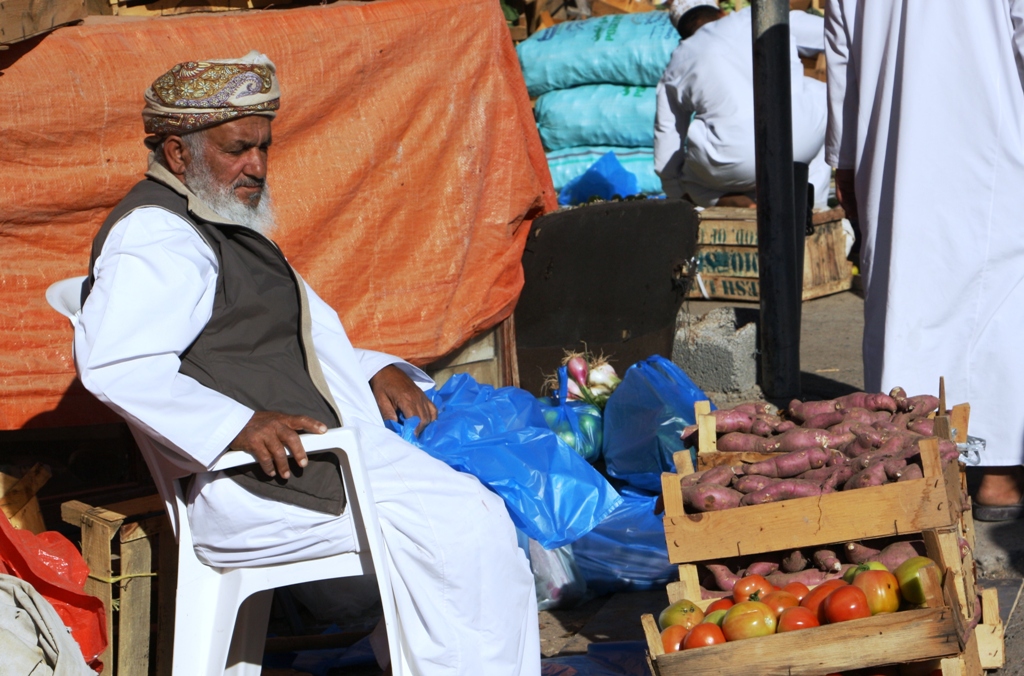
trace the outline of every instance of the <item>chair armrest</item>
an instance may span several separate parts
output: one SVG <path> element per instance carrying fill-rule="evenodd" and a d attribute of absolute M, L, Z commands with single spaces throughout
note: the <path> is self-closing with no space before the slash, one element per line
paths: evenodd
<path fill-rule="evenodd" d="M 352 430 L 344 428 L 334 428 L 321 435 L 311 434 L 299 434 L 300 439 L 307 454 L 315 453 L 339 448 L 346 449 L 355 447 L 355 436 Z M 208 471 L 218 471 L 256 463 L 255 459 L 248 452 L 237 450 L 229 450 L 224 453 L 209 467 Z"/>

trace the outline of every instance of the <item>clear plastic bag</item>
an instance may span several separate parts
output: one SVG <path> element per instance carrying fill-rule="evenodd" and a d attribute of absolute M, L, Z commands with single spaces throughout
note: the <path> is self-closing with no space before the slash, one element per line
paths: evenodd
<path fill-rule="evenodd" d="M 572 607 L 583 599 L 587 591 L 587 585 L 575 561 L 571 544 L 547 551 L 537 542 L 531 539 L 529 556 L 534 577 L 538 606 L 538 610 Z"/>
<path fill-rule="evenodd" d="M 550 429 L 587 461 L 592 463 L 599 458 L 603 447 L 603 414 L 596 406 L 580 401 L 568 401 L 568 378 L 566 366 L 558 368 L 559 389 L 550 397 L 542 397 L 538 399 L 544 417 Z"/>

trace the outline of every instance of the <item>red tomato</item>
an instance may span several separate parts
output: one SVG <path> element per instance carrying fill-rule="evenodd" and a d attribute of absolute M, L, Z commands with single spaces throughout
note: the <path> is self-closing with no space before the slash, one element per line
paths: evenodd
<path fill-rule="evenodd" d="M 722 630 L 718 625 L 712 623 L 698 624 L 686 635 L 682 643 L 683 650 L 718 644 L 727 642 Z"/>
<path fill-rule="evenodd" d="M 734 601 L 730 598 L 720 598 L 709 605 L 705 611 L 705 616 L 717 610 L 728 610 L 734 605 Z"/>
<path fill-rule="evenodd" d="M 769 635 L 775 633 L 776 619 L 770 608 L 763 603 L 756 601 L 748 601 L 735 604 L 727 613 L 722 623 L 722 631 L 727 641 L 731 641 Z"/>
<path fill-rule="evenodd" d="M 885 570 L 867 570 L 856 575 L 853 581 L 853 586 L 860 588 L 866 595 L 868 607 L 872 615 L 883 613 L 891 613 L 899 610 L 900 598 L 898 583 L 894 575 Z"/>
<path fill-rule="evenodd" d="M 819 608 L 819 620 L 825 623 L 836 623 L 856 619 L 870 617 L 871 613 L 868 607 L 867 598 L 863 590 L 853 585 L 844 584 L 831 592 L 822 602 Z"/>
<path fill-rule="evenodd" d="M 680 651 L 684 640 L 689 631 L 688 628 L 682 625 L 671 625 L 661 632 L 661 637 L 665 653 L 671 653 Z"/>
<path fill-rule="evenodd" d="M 777 618 L 787 608 L 795 607 L 799 605 L 799 599 L 791 593 L 779 590 L 771 592 L 765 595 L 761 601 L 770 607 Z"/>
<path fill-rule="evenodd" d="M 816 613 L 807 608 L 798 605 L 797 607 L 784 609 L 778 619 L 777 626 L 777 633 L 800 630 L 820 626 Z"/>
<path fill-rule="evenodd" d="M 760 575 L 748 575 L 737 581 L 733 589 L 733 599 L 737 604 L 743 602 L 752 601 L 758 601 L 773 589 L 773 585 Z"/>
<path fill-rule="evenodd" d="M 801 602 L 805 596 L 810 592 L 809 588 L 804 584 L 800 582 L 791 582 L 783 587 L 783 591 L 789 592 L 798 598 Z"/>
<path fill-rule="evenodd" d="M 821 603 L 834 589 L 847 584 L 840 579 L 834 579 L 822 583 L 811 589 L 807 595 L 801 600 L 800 605 L 809 609 L 813 612 L 817 613 Z"/>

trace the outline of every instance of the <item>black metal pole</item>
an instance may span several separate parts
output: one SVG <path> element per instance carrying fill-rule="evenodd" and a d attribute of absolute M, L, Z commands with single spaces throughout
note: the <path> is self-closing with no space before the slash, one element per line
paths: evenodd
<path fill-rule="evenodd" d="M 800 391 L 800 323 L 802 280 L 802 256 L 803 236 L 797 237 L 794 191 L 789 26 L 789 0 L 754 0 L 752 4 L 756 174 L 760 293 L 760 339 L 762 388 L 768 397 L 778 399 L 798 396 Z"/>

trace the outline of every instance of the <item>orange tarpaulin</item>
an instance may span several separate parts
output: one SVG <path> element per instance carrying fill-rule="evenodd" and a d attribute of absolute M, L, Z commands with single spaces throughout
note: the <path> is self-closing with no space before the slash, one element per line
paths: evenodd
<path fill-rule="evenodd" d="M 274 236 L 294 266 L 339 313 L 354 343 L 426 364 L 510 315 L 522 284 L 520 258 L 531 219 L 555 205 L 555 197 L 513 46 L 497 0 L 388 0 L 383 2 L 159 19 L 58 29 L 31 49 L 0 54 L 0 304 L 0 430 L 43 425 L 78 425 L 112 418 L 74 382 L 70 325 L 46 305 L 44 290 L 55 280 L 86 273 L 90 241 L 107 213 L 141 177 L 147 164 L 141 116 L 143 90 L 160 74 L 180 61 L 241 56 L 253 48 L 266 53 L 277 64 L 282 90 L 281 110 L 274 124 L 269 175 L 280 224 Z"/>

